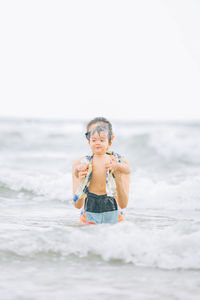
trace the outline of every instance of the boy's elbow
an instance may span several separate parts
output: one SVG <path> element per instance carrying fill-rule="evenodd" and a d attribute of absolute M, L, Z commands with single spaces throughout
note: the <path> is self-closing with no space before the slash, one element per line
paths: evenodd
<path fill-rule="evenodd" d="M 77 203 L 75 201 L 74 204 L 75 208 L 77 208 Z"/>
<path fill-rule="evenodd" d="M 128 198 L 127 196 L 124 200 L 123 198 L 123 202 L 119 203 L 118 204 L 121 209 L 125 209 L 127 207 L 128 203 Z"/>
<path fill-rule="evenodd" d="M 131 172 L 130 165 L 127 165 L 126 172 L 128 174 L 132 173 Z"/>
<path fill-rule="evenodd" d="M 74 203 L 75 208 L 80 209 L 82 206 L 79 204 L 81 203 L 75 202 Z"/>
<path fill-rule="evenodd" d="M 120 205 L 121 210 L 122 209 L 125 209 L 127 207 L 127 203 L 125 204 Z"/>
<path fill-rule="evenodd" d="M 74 206 L 78 209 L 82 208 L 82 207 L 84 203 L 84 198 L 80 198 L 82 199 L 78 199 L 77 201 L 74 201 Z"/>

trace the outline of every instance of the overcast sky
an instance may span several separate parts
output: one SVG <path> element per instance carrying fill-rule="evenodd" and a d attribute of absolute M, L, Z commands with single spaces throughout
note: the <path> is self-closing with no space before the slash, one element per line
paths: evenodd
<path fill-rule="evenodd" d="M 165 0 L 138 1 L 116 0 L 86 0 L 56 1 L 33 0 L 17 1 L 1 0 L 0 8 L 0 116 L 7 117 L 22 117 L 89 118 L 102 115 L 110 118 L 136 120 L 200 120 L 198 105 L 200 97 L 200 1 L 196 0 Z"/>

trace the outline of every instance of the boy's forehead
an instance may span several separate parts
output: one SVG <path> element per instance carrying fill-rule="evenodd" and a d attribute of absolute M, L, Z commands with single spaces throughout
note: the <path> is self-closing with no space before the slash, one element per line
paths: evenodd
<path fill-rule="evenodd" d="M 96 130 L 93 134 L 92 132 L 92 136 L 96 136 L 107 137 L 108 135 L 105 131 L 101 131 L 99 134 Z"/>

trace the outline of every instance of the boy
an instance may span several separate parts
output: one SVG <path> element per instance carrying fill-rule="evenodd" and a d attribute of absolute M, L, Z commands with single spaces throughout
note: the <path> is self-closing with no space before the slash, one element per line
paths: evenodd
<path fill-rule="evenodd" d="M 88 123 L 86 137 L 93 154 L 79 159 L 74 162 L 72 171 L 73 177 L 73 182 L 74 204 L 76 208 L 80 208 L 84 207 L 81 213 L 81 221 L 88 224 L 113 223 L 123 220 L 123 212 L 120 210 L 127 206 L 128 201 L 130 169 L 128 161 L 123 158 L 118 154 L 113 152 L 108 151 L 114 138 L 112 131 L 112 125 L 106 118 L 95 118 Z"/>

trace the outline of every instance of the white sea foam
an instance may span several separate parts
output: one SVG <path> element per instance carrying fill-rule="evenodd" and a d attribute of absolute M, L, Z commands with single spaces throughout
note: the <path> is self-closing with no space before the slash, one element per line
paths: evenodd
<path fill-rule="evenodd" d="M 0 179 L 1 185 L 14 191 L 19 192 L 19 197 L 21 192 L 26 191 L 33 193 L 33 197 L 44 196 L 44 200 L 55 200 L 64 201 L 68 200 L 72 198 L 72 178 L 70 173 L 52 172 L 45 173 L 41 174 L 40 171 L 30 172 L 18 171 L 14 170 L 11 172 L 7 170 L 0 170 Z"/>
<path fill-rule="evenodd" d="M 186 232 L 180 226 L 158 230 L 154 228 L 142 229 L 137 226 L 127 221 L 126 222 L 111 226 L 109 225 L 85 227 L 86 228 L 62 228 L 58 226 L 54 228 L 32 228 L 30 233 L 25 227 L 23 235 L 16 231 L 13 236 L 4 235 L 4 242 L 0 246 L 0 252 L 5 258 L 11 255 L 27 258 L 35 257 L 47 255 L 47 258 L 53 256 L 59 260 L 72 255 L 79 257 L 85 257 L 90 258 L 93 254 L 106 261 L 117 260 L 126 263 L 131 263 L 137 266 L 151 267 L 155 267 L 167 269 L 200 269 L 200 254 L 199 250 L 200 244 L 200 231 L 196 231 Z"/>
<path fill-rule="evenodd" d="M 145 173 L 138 171 L 134 175 L 132 179 L 131 190 L 131 195 L 129 203 L 130 207 L 143 208 L 166 209 L 172 209 L 176 210 L 185 209 L 200 209 L 200 176 L 194 176 L 180 180 L 176 183 L 165 180 L 155 180 L 145 174 Z"/>
<path fill-rule="evenodd" d="M 184 161 L 190 163 L 200 163 L 200 140 L 199 135 L 200 129 L 199 125 L 193 126 L 191 125 L 189 126 L 177 124 L 146 124 L 144 123 L 142 126 L 138 124 L 131 126 L 117 126 L 117 136 L 123 139 L 123 143 L 125 142 L 129 144 L 132 142 L 133 150 L 134 152 L 134 147 L 143 151 L 142 146 L 150 150 L 148 151 L 155 150 L 159 158 L 165 159 L 169 161 L 172 160 Z"/>
<path fill-rule="evenodd" d="M 200 176 L 197 176 L 185 179 L 175 183 L 164 180 L 160 180 L 156 181 L 152 179 L 143 172 L 138 171 L 132 176 L 131 181 L 129 207 L 142 208 L 169 209 L 179 210 L 184 209 L 200 209 Z M 67 201 L 72 198 L 72 177 L 70 172 L 56 171 L 53 172 L 48 170 L 41 173 L 40 170 L 23 171 L 15 170 L 10 171 L 7 169 L 2 169 L 0 172 L 0 181 L 5 187 L 20 193 L 23 190 L 31 192 L 36 196 L 42 195 L 49 200 L 56 199 L 59 201 Z"/>
<path fill-rule="evenodd" d="M 163 131 L 161 130 L 157 130 L 151 135 L 149 144 L 158 152 L 158 154 L 169 160 L 173 159 L 174 160 L 182 160 L 187 162 L 196 163 L 200 163 L 200 145 L 199 130 L 191 131 L 187 132 L 186 128 L 181 128 L 177 129 L 171 128 L 171 130 L 167 130 Z"/>

